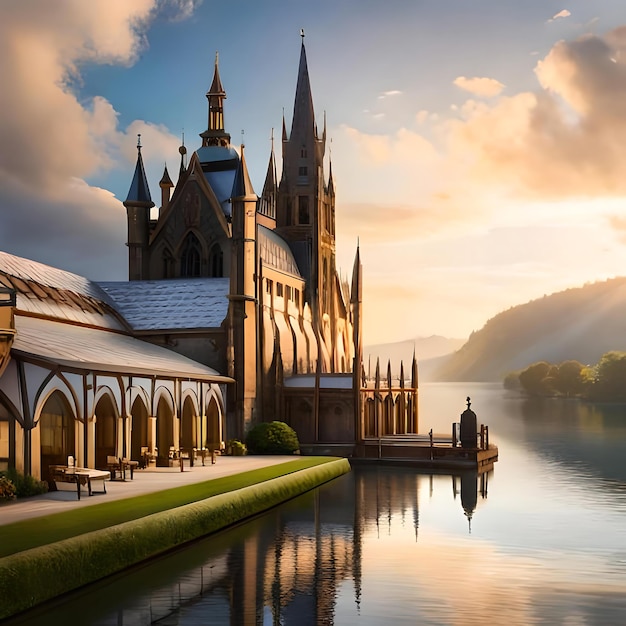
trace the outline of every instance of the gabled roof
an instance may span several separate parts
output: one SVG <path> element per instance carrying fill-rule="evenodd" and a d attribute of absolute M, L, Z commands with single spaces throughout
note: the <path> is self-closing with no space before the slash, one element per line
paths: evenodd
<path fill-rule="evenodd" d="M 229 278 L 189 278 L 142 281 L 108 282 L 99 283 L 120 313 L 135 331 L 219 328 L 226 316 L 228 307 Z"/>
<path fill-rule="evenodd" d="M 178 210 L 179 200 L 188 181 L 193 178 L 208 199 L 225 233 L 229 234 L 231 231 L 226 217 L 231 213 L 225 214 L 223 205 L 227 204 L 230 212 L 230 207 L 227 202 L 220 202 L 212 185 L 207 179 L 206 175 L 203 171 L 202 165 L 195 151 L 191 157 L 189 165 L 186 171 L 180 176 L 171 199 L 165 212 L 159 217 L 156 227 L 150 237 L 150 244 L 154 243 L 173 213 Z M 233 177 L 230 180 L 230 187 L 228 191 L 228 198 L 230 198 L 235 171 L 227 171 L 223 173 Z M 224 182 L 227 184 L 228 180 Z"/>

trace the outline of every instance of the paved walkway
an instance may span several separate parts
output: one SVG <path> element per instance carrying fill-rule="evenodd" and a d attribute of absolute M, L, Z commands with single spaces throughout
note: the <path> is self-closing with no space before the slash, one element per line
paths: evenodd
<path fill-rule="evenodd" d="M 78 501 L 75 491 L 57 491 L 0 505 L 0 526 L 18 521 L 114 500 L 127 498 L 212 479 L 278 464 L 298 458 L 293 456 L 219 456 L 215 465 L 197 466 L 190 468 L 186 465 L 182 473 L 179 468 L 153 468 L 135 471 L 133 480 L 106 482 L 106 493 L 95 493 L 90 498 L 85 492 Z"/>

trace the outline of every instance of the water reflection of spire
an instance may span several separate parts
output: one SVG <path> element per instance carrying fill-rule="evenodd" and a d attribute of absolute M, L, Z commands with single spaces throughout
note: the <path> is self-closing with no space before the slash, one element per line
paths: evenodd
<path fill-rule="evenodd" d="M 468 471 L 461 474 L 461 503 L 464 513 L 468 520 L 468 524 L 469 534 L 471 534 L 471 523 L 472 517 L 477 505 L 477 472 Z"/>

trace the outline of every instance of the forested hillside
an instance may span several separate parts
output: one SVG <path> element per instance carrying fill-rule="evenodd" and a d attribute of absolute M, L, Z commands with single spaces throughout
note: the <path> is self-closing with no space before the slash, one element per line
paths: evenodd
<path fill-rule="evenodd" d="M 507 310 L 490 319 L 481 330 L 473 333 L 465 344 L 437 368 L 433 378 L 442 381 L 501 381 L 508 372 L 525 368 L 532 363 L 543 360 L 554 363 L 572 359 L 588 364 L 596 364 L 603 354 L 612 350 L 626 350 L 626 278 L 621 277 L 556 293 Z"/>
<path fill-rule="evenodd" d="M 465 343 L 465 339 L 449 338 L 434 335 L 429 337 L 422 337 L 398 342 L 365 346 L 364 351 L 364 364 L 366 371 L 370 369 L 373 376 L 377 359 L 380 359 L 381 366 L 386 374 L 387 361 L 391 361 L 393 376 L 399 375 L 400 363 L 404 363 L 405 371 L 408 376 L 414 352 L 419 363 L 438 357 L 451 354 Z"/>

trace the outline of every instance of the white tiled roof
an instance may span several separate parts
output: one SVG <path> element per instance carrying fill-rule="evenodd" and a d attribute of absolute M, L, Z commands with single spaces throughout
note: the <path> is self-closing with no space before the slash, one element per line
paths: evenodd
<path fill-rule="evenodd" d="M 114 314 L 108 296 L 97 284 L 81 276 L 27 259 L 0 252 L 0 282 L 15 289 L 17 293 L 17 310 L 67 321 L 121 330 L 125 328 L 123 324 Z"/>
<path fill-rule="evenodd" d="M 230 378 L 221 376 L 215 370 L 172 351 L 120 333 L 83 327 L 47 320 L 17 315 L 15 319 L 17 333 L 12 348 L 12 352 L 28 355 L 42 361 L 73 369 L 138 375 L 170 377 L 217 382 L 231 382 Z"/>
<path fill-rule="evenodd" d="M 109 297 L 118 311 L 134 330 L 164 330 L 214 328 L 219 327 L 226 317 L 228 306 L 229 278 L 192 278 L 144 281 L 104 282 L 98 284 Z"/>

